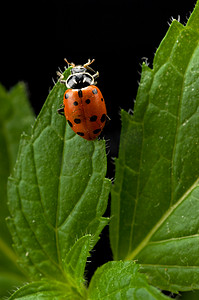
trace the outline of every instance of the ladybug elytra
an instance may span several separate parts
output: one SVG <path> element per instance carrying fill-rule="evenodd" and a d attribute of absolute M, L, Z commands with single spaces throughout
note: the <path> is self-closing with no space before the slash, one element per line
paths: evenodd
<path fill-rule="evenodd" d="M 67 89 L 64 94 L 63 103 L 62 107 L 58 109 L 58 113 L 65 115 L 67 121 L 70 126 L 74 132 L 83 138 L 87 140 L 93 140 L 97 138 L 103 129 L 105 125 L 107 117 L 107 112 L 105 103 L 101 92 L 96 85 L 97 84 L 96 79 L 99 75 L 99 73 L 94 71 L 89 65 L 94 62 L 94 58 L 92 61 L 88 60 L 88 62 L 82 66 L 83 65 L 77 65 L 70 63 L 65 59 L 68 65 L 72 65 L 71 74 L 65 81 L 63 74 L 59 72 L 56 73 L 60 76 L 59 81 L 66 85 Z"/>

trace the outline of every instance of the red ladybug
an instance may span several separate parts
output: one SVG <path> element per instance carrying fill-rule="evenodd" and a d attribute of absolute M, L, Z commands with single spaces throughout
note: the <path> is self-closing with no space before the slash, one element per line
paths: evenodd
<path fill-rule="evenodd" d="M 56 73 L 60 76 L 59 81 L 65 84 L 67 88 L 64 94 L 63 104 L 61 108 L 57 110 L 59 114 L 65 114 L 66 119 L 68 123 L 74 132 L 83 138 L 87 140 L 92 140 L 96 139 L 104 128 L 107 117 L 107 112 L 105 102 L 101 92 L 98 87 L 94 86 L 97 82 L 95 80 L 99 75 L 99 73 L 94 71 L 89 65 L 95 60 L 89 61 L 85 64 L 83 66 L 70 63 L 65 59 L 68 65 L 72 65 L 71 74 L 66 80 L 62 79 L 65 77 L 59 72 Z"/>

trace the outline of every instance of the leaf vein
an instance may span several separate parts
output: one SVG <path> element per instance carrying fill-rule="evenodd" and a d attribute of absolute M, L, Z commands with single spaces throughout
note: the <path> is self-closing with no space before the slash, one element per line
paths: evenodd
<path fill-rule="evenodd" d="M 81 203 L 82 202 L 82 198 L 83 200 L 86 193 L 87 193 L 87 189 L 92 178 L 93 178 L 93 174 L 96 172 L 93 172 L 93 165 L 92 167 L 92 174 L 89 178 L 83 192 L 81 196 L 75 204 L 74 206 L 66 218 L 57 228 L 57 230 L 61 228 L 62 226 L 66 226 L 65 225 L 71 217 L 71 216 L 75 211 Z M 94 149 L 93 147 L 93 151 L 91 161 L 93 161 Z"/>
<path fill-rule="evenodd" d="M 198 186 L 199 180 L 198 178 L 194 183 L 182 196 L 173 206 L 169 208 L 166 212 L 155 225 L 149 232 L 139 245 L 129 254 L 126 256 L 125 260 L 129 260 L 135 258 L 140 251 L 147 245 L 152 237 L 160 227 L 173 212 L 186 198 L 192 191 L 194 188 Z"/>
<path fill-rule="evenodd" d="M 190 235 L 179 237 L 171 238 L 162 240 L 154 241 L 150 241 L 148 244 L 148 245 L 157 244 L 165 243 L 174 241 L 183 240 L 191 238 L 198 238 L 199 236 L 199 234 L 192 234 L 194 235 Z"/>
<path fill-rule="evenodd" d="M 35 170 L 36 183 L 37 183 L 39 195 L 40 197 L 40 202 L 43 209 L 43 214 L 45 217 L 45 210 L 42 203 L 41 191 L 40 190 L 38 180 L 37 170 L 35 162 L 34 148 L 32 144 L 33 158 L 33 162 Z M 37 237 L 35 233 L 32 229 L 28 221 L 27 222 L 28 224 L 35 237 L 35 238 L 37 241 L 40 247 L 45 254 L 53 264 L 57 266 L 59 270 L 61 270 L 59 264 L 58 264 L 49 256 L 48 252 L 45 251 L 45 250 L 40 243 L 38 238 Z M 46 217 L 45 218 L 46 224 L 48 224 Z M 27 220 L 24 213 L 23 214 L 25 219 Z M 21 202 L 21 197 L 20 200 Z"/>
<path fill-rule="evenodd" d="M 65 153 L 66 137 L 67 128 L 65 125 L 64 140 L 63 138 L 62 151 L 61 161 L 60 172 L 59 181 L 58 186 L 57 193 L 57 199 L 56 216 L 55 228 L 56 244 L 57 254 L 59 265 L 62 266 L 62 263 L 60 250 L 59 243 L 58 230 L 58 226 L 59 210 L 61 198 L 60 200 L 61 193 L 60 188 L 61 185 L 60 184 L 62 176 L 63 169 L 64 153 Z"/>

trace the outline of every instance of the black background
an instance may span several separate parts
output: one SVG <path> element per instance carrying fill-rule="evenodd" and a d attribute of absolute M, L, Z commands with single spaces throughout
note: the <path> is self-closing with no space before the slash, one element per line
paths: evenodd
<path fill-rule="evenodd" d="M 121 1 L 103 0 L 99 1 L 91 0 L 71 0 L 69 1 L 48 1 L 15 3 L 9 2 L 1 7 L 0 22 L 1 33 L 0 56 L 0 82 L 8 89 L 19 81 L 26 81 L 29 93 L 29 97 L 36 114 L 38 114 L 50 90 L 53 86 L 53 79 L 57 80 L 56 72 L 59 66 L 63 71 L 65 66 L 64 57 L 77 64 L 83 64 L 90 58 L 96 60 L 92 67 L 100 73 L 98 85 L 104 96 L 107 105 L 108 113 L 111 120 L 103 132 L 103 136 L 107 141 L 108 163 L 108 177 L 112 178 L 114 174 L 114 165 L 111 161 L 111 157 L 116 157 L 118 149 L 120 128 L 120 109 L 132 109 L 139 82 L 142 62 L 148 60 L 148 64 L 152 69 L 154 53 L 168 29 L 172 17 L 176 19 L 180 16 L 181 23 L 185 24 L 195 4 L 195 0 L 184 1 L 180 0 L 165 1 L 147 0 L 125 0 Z M 92 263 L 88 263 L 87 277 L 89 279 L 96 267 L 111 259 L 111 252 L 109 248 L 108 229 L 104 230 L 103 237 L 92 252 Z"/>

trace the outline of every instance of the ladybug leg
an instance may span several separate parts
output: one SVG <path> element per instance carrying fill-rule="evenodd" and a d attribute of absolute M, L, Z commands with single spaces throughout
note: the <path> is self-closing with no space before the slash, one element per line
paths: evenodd
<path fill-rule="evenodd" d="M 65 105 L 61 104 L 59 109 L 57 111 L 59 114 L 64 116 L 64 106 Z"/>
<path fill-rule="evenodd" d="M 106 117 L 106 121 L 108 125 L 109 123 L 111 120 L 111 119 L 107 114 Z"/>
<path fill-rule="evenodd" d="M 99 72 L 97 71 L 93 76 L 94 80 L 99 77 Z M 94 81 L 94 85 L 98 84 L 97 83 L 97 81 Z"/>
<path fill-rule="evenodd" d="M 94 79 L 99 77 L 99 72 L 97 71 L 93 76 Z"/>
<path fill-rule="evenodd" d="M 58 77 L 59 75 L 59 79 L 58 79 L 60 83 L 66 84 L 66 80 L 63 80 L 64 77 L 62 73 L 58 71 L 57 72 Z"/>

